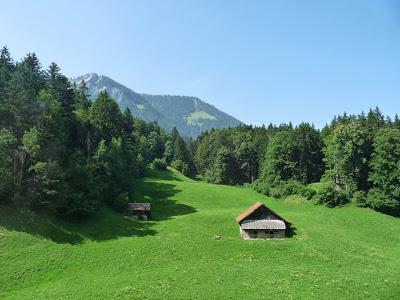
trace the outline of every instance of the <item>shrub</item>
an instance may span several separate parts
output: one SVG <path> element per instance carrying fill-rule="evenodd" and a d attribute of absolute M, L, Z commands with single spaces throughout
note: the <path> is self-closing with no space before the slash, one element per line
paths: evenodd
<path fill-rule="evenodd" d="M 305 185 L 300 182 L 294 180 L 286 181 L 279 181 L 275 182 L 272 186 L 265 181 L 260 180 L 256 180 L 252 185 L 253 189 L 262 194 L 276 198 L 283 198 L 288 197 L 292 195 L 298 195 L 309 200 L 316 194 L 316 191 L 310 187 Z"/>
<path fill-rule="evenodd" d="M 304 186 L 304 185 L 299 182 L 294 180 L 291 180 L 286 182 L 282 181 L 275 183 L 273 187 L 270 187 L 270 196 L 277 198 L 281 198 L 290 196 L 291 195 L 297 195 L 295 194 L 301 195 L 302 192 L 305 187 Z"/>
<path fill-rule="evenodd" d="M 310 187 L 308 186 L 304 186 L 300 192 L 300 195 L 304 197 L 308 200 L 310 200 L 316 195 L 316 191 Z"/>
<path fill-rule="evenodd" d="M 341 189 L 338 189 L 331 183 L 322 186 L 319 192 L 312 198 L 315 199 L 319 204 L 324 204 L 329 207 L 333 207 L 343 205 L 349 202 L 349 196 L 345 191 Z"/>
<path fill-rule="evenodd" d="M 365 207 L 367 204 L 367 200 L 366 193 L 362 191 L 356 191 L 355 193 L 354 191 L 351 201 L 354 205 L 361 207 Z"/>
<path fill-rule="evenodd" d="M 154 159 L 152 164 L 155 169 L 160 170 L 166 170 L 167 168 L 167 164 L 165 159 L 160 159 L 156 158 Z"/>
<path fill-rule="evenodd" d="M 282 197 L 286 197 L 291 195 L 300 194 L 304 188 L 304 185 L 297 181 L 291 180 L 292 181 L 287 181 L 287 182 L 282 184 Z"/>
<path fill-rule="evenodd" d="M 297 181 L 293 180 L 287 181 L 288 182 L 283 181 L 279 181 L 275 182 L 272 186 L 265 181 L 258 180 L 253 183 L 253 187 L 256 191 L 265 195 L 277 198 L 282 198 L 287 197 L 293 195 L 299 195 L 309 200 L 313 197 L 316 193 L 311 187 L 305 186 L 301 183 Z"/>
<path fill-rule="evenodd" d="M 282 191 L 282 185 L 278 185 L 278 186 L 271 187 L 269 190 L 269 196 L 276 198 L 281 198 L 283 194 Z"/>
<path fill-rule="evenodd" d="M 174 160 L 171 164 L 172 167 L 179 171 L 183 174 L 187 176 L 189 173 L 189 169 L 188 165 L 181 160 L 177 159 L 179 160 Z"/>
<path fill-rule="evenodd" d="M 270 185 L 268 184 L 264 181 L 257 179 L 258 180 L 254 181 L 253 186 L 254 190 L 260 193 L 265 195 L 270 196 Z"/>
<path fill-rule="evenodd" d="M 400 205 L 398 201 L 391 199 L 388 197 L 380 190 L 374 188 L 369 191 L 369 192 L 367 196 L 366 205 L 376 210 L 387 211 L 393 211 L 398 210 L 400 209 Z"/>

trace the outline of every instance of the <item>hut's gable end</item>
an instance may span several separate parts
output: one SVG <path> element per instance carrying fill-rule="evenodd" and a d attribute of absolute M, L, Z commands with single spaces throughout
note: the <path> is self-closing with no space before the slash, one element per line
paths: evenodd
<path fill-rule="evenodd" d="M 252 219 L 252 220 L 259 219 L 265 219 L 280 220 L 284 221 L 288 225 L 292 224 L 290 221 L 286 220 L 282 217 L 280 216 L 272 210 L 267 207 L 261 202 L 256 202 L 255 204 L 250 207 L 240 215 L 236 218 L 236 222 L 240 223 L 245 220 Z"/>
<path fill-rule="evenodd" d="M 283 222 L 283 219 L 270 210 L 270 209 L 263 205 L 264 206 L 261 206 L 257 209 L 242 220 L 241 223 L 246 220 L 282 220 Z"/>

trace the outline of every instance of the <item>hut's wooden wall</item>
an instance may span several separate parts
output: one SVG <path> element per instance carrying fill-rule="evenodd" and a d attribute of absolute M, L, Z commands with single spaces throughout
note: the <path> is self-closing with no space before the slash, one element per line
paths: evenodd
<path fill-rule="evenodd" d="M 277 229 L 271 230 L 259 230 L 261 229 L 255 230 L 244 230 L 240 228 L 240 232 L 242 237 L 245 239 L 266 239 L 281 238 L 285 238 L 285 231 L 284 229 L 280 230 L 275 230 Z M 272 230 L 273 234 L 269 234 Z M 257 232 L 257 234 L 254 233 Z"/>

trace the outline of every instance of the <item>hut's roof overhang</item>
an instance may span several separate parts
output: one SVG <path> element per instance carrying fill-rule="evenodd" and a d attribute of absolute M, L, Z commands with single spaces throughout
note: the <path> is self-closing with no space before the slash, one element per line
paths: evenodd
<path fill-rule="evenodd" d="M 280 220 L 267 220 L 263 219 L 261 220 L 246 220 L 241 223 L 241 228 L 245 230 L 262 229 L 280 230 L 284 230 L 286 229 L 286 225 L 284 221 Z"/>
<path fill-rule="evenodd" d="M 246 210 L 240 215 L 236 218 L 236 222 L 239 223 L 240 223 L 261 207 L 265 207 L 275 215 L 287 224 L 291 225 L 293 223 L 285 219 L 271 209 L 267 207 L 261 202 L 257 201 L 259 202 L 257 202 Z"/>

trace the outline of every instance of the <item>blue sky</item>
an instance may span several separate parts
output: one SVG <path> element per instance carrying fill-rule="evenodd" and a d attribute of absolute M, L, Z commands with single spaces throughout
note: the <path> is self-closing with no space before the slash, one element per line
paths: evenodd
<path fill-rule="evenodd" d="M 344 112 L 357 113 L 377 105 L 388 115 L 400 114 L 400 2 L 395 0 L 359 1 L 204 1 L 171 1 L 167 0 L 153 1 L 0 1 L 0 45 L 8 45 L 15 59 L 19 59 L 29 52 L 36 52 L 44 66 L 55 60 L 66 75 L 71 77 L 92 72 L 106 75 L 138 92 L 161 94 L 175 94 L 196 96 L 247 123 L 253 124 L 309 121 L 319 127 L 330 121 L 333 115 Z"/>

